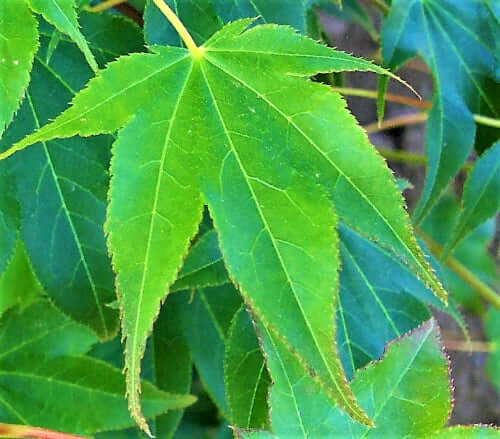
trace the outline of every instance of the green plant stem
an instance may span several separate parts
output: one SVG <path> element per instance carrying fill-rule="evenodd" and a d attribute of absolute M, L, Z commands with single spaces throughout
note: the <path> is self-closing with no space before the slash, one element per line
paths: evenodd
<path fill-rule="evenodd" d="M 162 0 L 152 0 L 169 21 L 176 30 L 186 46 L 193 56 L 197 58 L 202 55 L 202 50 L 197 46 L 192 37 L 187 30 L 183 24 L 177 16 L 167 4 Z"/>
<path fill-rule="evenodd" d="M 385 99 L 390 102 L 394 102 L 426 110 L 430 109 L 433 104 L 427 101 L 422 101 L 398 95 L 388 93 L 385 95 Z M 332 87 L 333 90 L 348 96 L 353 96 L 371 99 L 377 99 L 377 91 L 373 90 L 342 87 Z M 500 128 L 500 120 L 481 115 L 475 114 L 473 116 L 475 122 L 478 124 L 484 125 L 496 128 Z"/>
<path fill-rule="evenodd" d="M 54 431 L 41 428 L 28 426 L 24 425 L 18 425 L 6 424 L 0 423 L 0 438 L 20 438 L 43 439 L 86 439 L 83 437 Z"/>
<path fill-rule="evenodd" d="M 498 309 L 500 309 L 500 295 L 496 293 L 493 289 L 479 279 L 460 262 L 452 256 L 448 256 L 443 262 L 458 276 L 481 296 L 485 300 L 490 303 Z M 431 238 L 421 231 L 419 231 L 419 235 L 423 238 L 429 249 L 438 259 L 440 259 L 443 251 L 442 247 Z"/>

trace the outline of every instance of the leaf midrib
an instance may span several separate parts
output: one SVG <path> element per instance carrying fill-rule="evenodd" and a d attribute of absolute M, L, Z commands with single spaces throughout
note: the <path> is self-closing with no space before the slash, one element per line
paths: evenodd
<path fill-rule="evenodd" d="M 166 135 L 158 170 L 157 179 L 149 229 L 144 260 L 144 266 L 137 308 L 137 312 L 132 335 L 131 352 L 133 356 L 137 352 L 138 336 L 138 332 L 140 320 L 140 311 L 144 296 L 145 284 L 149 266 L 148 262 L 150 257 L 153 231 L 156 217 L 161 185 L 163 179 L 162 176 L 166 158 L 168 145 L 175 121 L 175 117 L 179 108 L 180 104 L 193 70 L 194 63 L 191 59 L 191 64 L 183 85 L 179 92 L 176 103 L 173 109 L 171 120 Z M 137 372 L 137 361 L 134 359 L 129 366 L 130 385 L 132 390 L 130 394 L 131 405 L 135 402 L 139 407 L 140 402 L 135 400 L 138 396 L 135 391 L 139 385 L 136 381 L 139 376 Z"/>
<path fill-rule="evenodd" d="M 288 272 L 286 265 L 280 252 L 275 238 L 264 214 L 261 208 L 254 190 L 249 180 L 249 177 L 236 149 L 226 125 L 207 77 L 202 64 L 200 64 L 200 68 L 222 126 L 224 132 L 228 140 L 230 146 L 250 192 L 258 213 L 272 243 L 273 247 L 289 286 L 311 335 L 317 350 L 338 392 L 338 395 L 344 402 L 354 413 L 358 412 L 348 399 L 346 399 L 344 393 L 340 387 L 335 376 L 330 367 L 329 363 L 325 357 L 323 351 L 320 347 L 317 340 L 315 331 L 313 331 L 311 324 L 303 308 L 302 302 L 300 300 L 295 289 L 295 286 Z M 214 67 L 218 68 L 215 64 L 211 63 Z"/>

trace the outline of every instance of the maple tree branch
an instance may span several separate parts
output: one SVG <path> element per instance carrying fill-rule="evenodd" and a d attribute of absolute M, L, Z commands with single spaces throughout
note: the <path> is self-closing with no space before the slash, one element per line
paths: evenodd
<path fill-rule="evenodd" d="M 31 426 L 21 425 L 6 424 L 0 423 L 0 438 L 19 438 L 42 439 L 86 439 L 85 437 L 79 436 L 59 432 Z"/>
<path fill-rule="evenodd" d="M 425 155 L 417 154 L 409 152 L 387 148 L 382 147 L 374 145 L 377 149 L 377 150 L 386 160 L 399 163 L 404 163 L 418 165 L 427 165 L 428 161 L 427 157 Z M 472 169 L 474 163 L 467 162 L 462 166 L 461 170 L 468 172 Z"/>
<path fill-rule="evenodd" d="M 452 256 L 448 256 L 443 262 L 458 276 L 474 290 L 485 300 L 490 303 L 498 309 L 500 309 L 500 295 L 478 278 L 459 261 Z M 443 251 L 442 247 L 431 238 L 421 231 L 419 229 L 419 234 L 425 242 L 432 253 L 440 260 Z"/>
<path fill-rule="evenodd" d="M 385 101 L 398 103 L 417 108 L 427 110 L 431 109 L 432 103 L 428 101 L 422 101 L 399 95 L 388 93 L 385 96 Z M 373 90 L 342 87 L 332 87 L 333 90 L 348 96 L 353 96 L 370 99 L 377 99 L 378 95 L 377 91 Z M 473 114 L 474 121 L 478 124 L 489 126 L 496 128 L 500 128 L 500 120 L 485 116 L 476 114 Z"/>
<path fill-rule="evenodd" d="M 179 18 L 165 2 L 164 0 L 152 0 L 169 21 L 176 30 L 188 49 L 194 57 L 200 57 L 202 51 L 196 44 L 193 39 Z"/>
<path fill-rule="evenodd" d="M 86 7 L 85 9 L 90 12 L 100 12 L 111 8 L 122 3 L 124 3 L 128 0 L 107 0 L 95 6 L 91 7 Z"/>
<path fill-rule="evenodd" d="M 484 342 L 478 341 L 466 341 L 458 340 L 444 339 L 442 340 L 444 347 L 448 350 L 454 351 L 471 352 L 491 352 L 495 350 L 495 347 L 493 343 Z"/>
<path fill-rule="evenodd" d="M 428 117 L 427 113 L 416 113 L 407 115 L 399 116 L 393 118 L 387 119 L 380 123 L 375 122 L 364 126 L 363 127 L 369 135 L 370 134 L 402 126 L 406 126 L 411 125 L 422 123 L 426 121 Z"/>

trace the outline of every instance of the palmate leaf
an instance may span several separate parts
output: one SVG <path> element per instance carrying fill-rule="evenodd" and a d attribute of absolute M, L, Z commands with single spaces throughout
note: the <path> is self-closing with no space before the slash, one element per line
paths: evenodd
<path fill-rule="evenodd" d="M 0 3 L 0 104 L 0 137 L 17 109 L 28 85 L 34 56 L 38 47 L 38 38 L 37 23 L 24 0 L 5 0 Z"/>
<path fill-rule="evenodd" d="M 16 309 L 7 312 L 0 321 L 0 416 L 3 422 L 28 424 L 80 434 L 90 434 L 100 431 L 127 427 L 134 424 L 127 410 L 127 402 L 124 396 L 125 382 L 120 370 L 93 358 L 83 356 L 97 339 L 88 329 L 73 322 L 45 301 L 38 301 L 22 312 Z M 189 395 L 170 394 L 159 390 L 148 382 L 143 382 L 144 410 L 148 417 L 161 414 L 168 410 L 184 407 L 193 403 L 195 399 Z"/>
<path fill-rule="evenodd" d="M 3 157 L 36 142 L 80 134 L 84 136 L 121 130 L 115 144 L 107 228 L 117 278 L 126 342 L 126 368 L 131 412 L 143 428 L 147 427 L 140 414 L 139 391 L 140 358 L 160 304 L 174 280 L 200 220 L 204 203 L 208 204 L 229 270 L 254 312 L 290 347 L 326 390 L 329 396 L 361 422 L 370 423 L 365 414 L 358 408 L 350 392 L 332 342 L 338 264 L 336 223 L 331 204 L 318 184 L 325 187 L 342 219 L 368 236 L 394 248 L 443 300 L 446 295 L 417 246 L 399 193 L 384 162 L 371 147 L 365 134 L 345 109 L 345 102 L 328 88 L 302 78 L 321 72 L 349 70 L 386 71 L 368 62 L 325 47 L 287 28 L 271 25 L 258 26 L 244 32 L 253 20 L 240 20 L 222 29 L 204 45 L 201 56 L 193 56 L 186 49 L 155 46 L 151 54 L 135 54 L 108 65 L 74 100 L 72 106 L 52 122 L 13 146 Z"/>
<path fill-rule="evenodd" d="M 500 25 L 484 1 L 468 0 L 455 1 L 451 0 L 395 0 L 385 21 L 382 33 L 383 62 L 389 67 L 398 67 L 415 54 L 420 54 L 433 72 L 436 90 L 427 126 L 426 145 L 429 161 L 424 191 L 416 212 L 416 220 L 421 221 L 463 164 L 473 148 L 476 129 L 472 114 L 485 108 L 494 117 L 500 116 L 500 109 L 494 99 L 494 95 L 487 90 L 487 76 L 498 81 L 497 60 Z"/>
<path fill-rule="evenodd" d="M 456 246 L 461 239 L 482 223 L 495 215 L 500 208 L 500 141 L 492 146 L 489 150 L 485 152 L 477 162 L 468 177 L 464 186 L 463 195 L 463 208 L 454 230 L 444 250 L 443 258 Z"/>

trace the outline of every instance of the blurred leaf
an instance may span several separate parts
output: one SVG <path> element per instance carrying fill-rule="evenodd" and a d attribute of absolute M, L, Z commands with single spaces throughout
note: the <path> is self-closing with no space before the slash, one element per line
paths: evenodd
<path fill-rule="evenodd" d="M 452 234 L 445 247 L 443 254 L 443 259 L 445 259 L 447 254 L 454 249 L 460 240 L 481 224 L 496 214 L 500 208 L 500 140 L 481 156 L 470 173 L 465 183 L 462 198 L 462 203 L 463 207 Z"/>
<path fill-rule="evenodd" d="M 229 419 L 232 426 L 243 428 L 265 429 L 268 423 L 268 410 L 267 397 L 270 380 L 255 332 L 252 321 L 244 306 L 235 314 L 229 334 L 225 354 L 224 369 L 226 388 L 226 393 L 231 415 Z"/>
<path fill-rule="evenodd" d="M 496 41 L 499 34 L 499 23 L 494 20 L 485 2 L 472 0 L 410 0 L 393 0 L 390 12 L 385 21 L 382 33 L 382 44 L 384 64 L 393 68 L 398 67 L 416 54 L 420 54 L 434 74 L 435 84 L 435 95 L 427 126 L 427 136 L 426 145 L 429 162 L 424 190 L 415 215 L 417 220 L 422 220 L 438 199 L 444 189 L 465 162 L 473 147 L 476 128 L 471 114 L 486 104 L 497 118 L 500 114 L 500 108 L 495 107 L 485 87 L 485 77 L 496 78 Z"/>
<path fill-rule="evenodd" d="M 457 259 L 476 275 L 480 279 L 494 288 L 498 288 L 499 278 L 495 263 L 488 251 L 488 246 L 493 238 L 495 231 L 494 220 L 485 223 L 472 232 L 457 246 L 452 254 Z M 431 213 L 422 224 L 422 230 L 434 240 L 442 246 L 449 240 L 452 231 L 457 222 L 459 214 L 459 205 L 455 196 L 450 193 L 443 196 Z M 466 308 L 481 313 L 483 306 L 481 300 L 476 292 L 443 263 L 440 269 L 447 286 L 459 304 Z"/>

